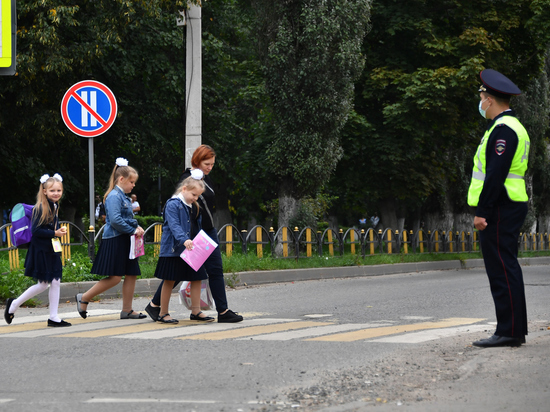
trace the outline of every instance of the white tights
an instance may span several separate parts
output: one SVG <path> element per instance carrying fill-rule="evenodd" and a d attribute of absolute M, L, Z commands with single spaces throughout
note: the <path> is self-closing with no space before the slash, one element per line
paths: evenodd
<path fill-rule="evenodd" d="M 44 291 L 48 288 L 48 282 L 39 282 L 35 285 L 31 286 L 16 299 L 12 303 L 8 312 L 14 314 L 23 303 Z M 49 298 L 49 303 L 50 319 L 55 322 L 60 322 L 61 320 L 58 316 L 58 310 L 60 294 L 60 279 L 55 279 L 50 283 Z"/>

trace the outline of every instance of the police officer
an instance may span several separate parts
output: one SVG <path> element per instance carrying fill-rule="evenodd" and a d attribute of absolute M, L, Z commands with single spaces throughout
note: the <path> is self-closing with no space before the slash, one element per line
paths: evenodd
<path fill-rule="evenodd" d="M 480 74 L 483 85 L 479 88 L 480 95 L 479 112 L 483 117 L 491 120 L 475 154 L 472 178 L 468 193 L 468 204 L 476 208 L 474 226 L 478 229 L 481 248 L 496 310 L 497 326 L 494 335 L 489 338 L 476 341 L 472 344 L 481 347 L 518 346 L 525 342 L 527 332 L 527 318 L 523 276 L 517 257 L 519 232 L 527 214 L 527 205 L 528 197 L 524 178 L 527 170 L 530 140 L 527 132 L 509 106 L 511 96 L 521 94 L 521 90 L 505 76 L 493 69 L 485 69 Z"/>

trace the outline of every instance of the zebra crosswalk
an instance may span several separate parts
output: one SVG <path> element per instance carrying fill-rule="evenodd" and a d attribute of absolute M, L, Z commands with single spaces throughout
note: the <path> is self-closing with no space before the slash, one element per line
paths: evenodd
<path fill-rule="evenodd" d="M 408 320 L 407 323 L 383 320 L 364 323 L 341 323 L 328 317 L 278 318 L 271 317 L 267 314 L 242 314 L 246 317 L 243 322 L 231 324 L 223 323 L 204 323 L 196 321 L 186 320 L 170 325 L 154 322 L 149 319 L 137 320 L 119 320 L 119 311 L 103 310 L 90 310 L 88 319 L 81 319 L 76 312 L 63 314 L 65 319 L 73 324 L 69 328 L 48 328 L 46 324 L 47 316 L 17 317 L 12 325 L 0 326 L 0 338 L 19 339 L 44 337 L 70 339 L 103 338 L 145 340 L 163 339 L 216 341 L 221 340 L 274 341 L 336 342 L 406 343 L 415 344 L 448 337 L 465 333 L 478 332 L 492 328 L 483 318 L 451 318 L 436 320 L 428 320 L 424 317 L 415 319 L 403 317 L 402 321 Z"/>

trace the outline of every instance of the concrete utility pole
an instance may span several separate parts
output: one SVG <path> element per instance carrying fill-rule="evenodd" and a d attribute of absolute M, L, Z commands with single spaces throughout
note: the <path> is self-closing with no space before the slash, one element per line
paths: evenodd
<path fill-rule="evenodd" d="M 186 17 L 186 32 L 187 36 L 186 47 L 186 91 L 185 114 L 185 167 L 191 167 L 191 160 L 193 153 L 197 147 L 201 145 L 202 135 L 202 70 L 201 11 L 201 7 L 197 6 L 192 6 L 187 10 Z"/>

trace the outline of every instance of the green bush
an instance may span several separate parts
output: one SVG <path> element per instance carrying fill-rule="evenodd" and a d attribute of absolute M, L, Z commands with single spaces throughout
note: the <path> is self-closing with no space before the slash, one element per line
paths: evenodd
<path fill-rule="evenodd" d="M 152 216 L 142 216 L 138 215 L 133 217 L 138 221 L 138 223 L 142 228 L 147 229 L 147 228 L 155 223 L 160 222 L 158 223 L 163 223 L 163 218 L 160 216 L 150 215 Z"/>
<path fill-rule="evenodd" d="M 66 260 L 63 272 L 62 282 L 73 282 L 90 281 L 99 280 L 103 277 L 91 274 L 92 262 L 87 254 L 83 254 L 78 252 L 72 252 L 71 255 L 71 259 Z"/>
<path fill-rule="evenodd" d="M 24 276 L 24 269 L 19 269 L 11 271 L 9 267 L 9 259 L 0 259 L 0 302 L 3 304 L 7 298 L 19 296 L 22 293 L 29 287 L 37 282 L 31 277 Z M 30 306 L 34 306 L 38 303 L 33 299 L 25 303 Z M 23 267 L 23 262 L 20 262 L 20 266 Z"/>

